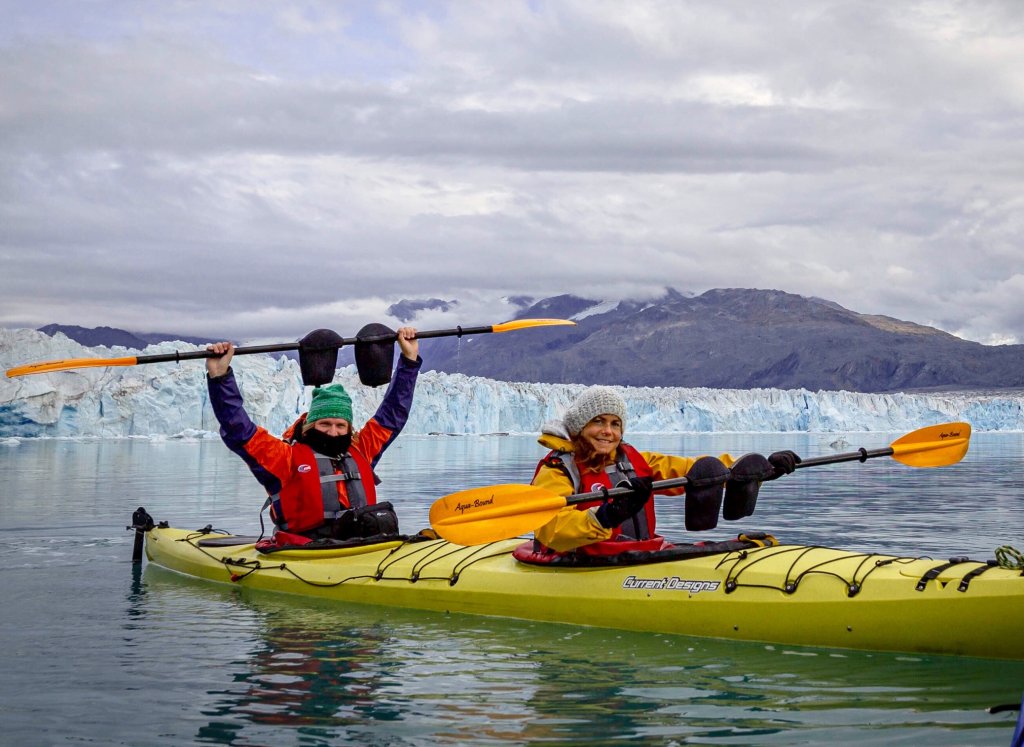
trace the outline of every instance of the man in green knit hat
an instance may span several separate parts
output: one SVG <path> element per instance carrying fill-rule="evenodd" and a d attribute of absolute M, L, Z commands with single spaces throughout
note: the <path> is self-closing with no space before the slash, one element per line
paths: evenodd
<path fill-rule="evenodd" d="M 375 466 L 386 448 L 393 442 L 407 422 L 418 372 L 421 365 L 415 328 L 405 326 L 396 332 L 401 354 L 390 385 L 374 415 L 360 430 L 354 430 L 352 400 L 341 384 L 332 384 L 314 389 L 309 409 L 279 439 L 251 421 L 244 409 L 242 397 L 230 365 L 235 347 L 226 341 L 207 346 L 220 357 L 207 359 L 209 399 L 220 426 L 220 435 L 227 446 L 241 456 L 267 491 L 271 517 L 277 526 L 275 541 L 279 544 L 301 544 L 312 539 L 336 539 L 397 533 L 397 520 L 389 504 L 377 504 Z"/>
<path fill-rule="evenodd" d="M 346 452 L 350 444 L 353 418 L 351 398 L 341 384 L 331 384 L 326 386 L 314 388 L 311 403 L 302 428 L 303 440 L 316 451 L 329 456 L 337 456 Z"/>

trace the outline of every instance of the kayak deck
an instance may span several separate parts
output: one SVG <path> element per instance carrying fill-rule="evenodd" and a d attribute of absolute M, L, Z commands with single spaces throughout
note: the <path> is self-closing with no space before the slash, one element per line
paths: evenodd
<path fill-rule="evenodd" d="M 1024 659 L 1024 636 L 1019 635 L 1020 620 L 1024 618 L 1024 576 L 1021 572 L 974 560 L 943 561 L 854 552 L 815 546 L 777 545 L 647 564 L 580 568 L 548 567 L 519 563 L 510 554 L 523 540 L 508 540 L 472 547 L 419 538 L 327 550 L 288 549 L 266 554 L 255 549 L 254 538 L 224 536 L 159 526 L 146 533 L 146 554 L 153 563 L 194 577 L 270 591 L 319 597 L 345 602 L 506 617 L 651 632 L 796 645 Z"/>

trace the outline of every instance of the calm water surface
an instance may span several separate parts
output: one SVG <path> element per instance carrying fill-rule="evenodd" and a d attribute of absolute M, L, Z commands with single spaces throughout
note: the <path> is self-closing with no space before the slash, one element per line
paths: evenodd
<path fill-rule="evenodd" d="M 0 502 L 0 672 L 0 745 L 273 745 L 588 744 L 742 745 L 853 744 L 1006 745 L 1016 714 L 988 714 L 990 705 L 1019 701 L 1024 685 L 1024 663 L 791 648 L 369 607 L 348 607 L 192 581 L 155 567 L 131 565 L 132 534 L 124 529 L 137 505 L 175 526 L 213 526 L 239 533 L 259 533 L 260 489 L 239 461 L 217 441 L 57 441 L 0 446 L 4 485 Z M 964 554 L 986 560 L 1000 544 L 1024 549 L 1024 504 L 1021 499 L 1024 434 L 975 434 L 967 459 L 954 467 L 916 471 L 886 458 L 805 470 L 763 487 L 755 515 L 735 524 L 723 523 L 706 538 L 723 539 L 741 530 L 766 529 L 785 541 L 936 557 Z M 403 437 L 380 466 L 385 497 L 396 502 L 406 533 L 425 527 L 431 501 L 455 490 L 501 482 L 527 482 L 542 451 L 530 437 Z M 901 434 L 639 436 L 630 439 L 639 448 L 689 454 L 793 449 L 807 456 L 885 446 Z M 659 526 L 668 537 L 683 537 L 681 504 L 659 498 Z"/>

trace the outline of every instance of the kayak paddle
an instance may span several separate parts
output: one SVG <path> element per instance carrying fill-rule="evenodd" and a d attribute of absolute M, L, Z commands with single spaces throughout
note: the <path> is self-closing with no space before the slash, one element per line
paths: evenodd
<path fill-rule="evenodd" d="M 357 361 L 361 382 L 371 386 L 377 386 L 390 380 L 390 361 L 398 334 L 383 325 L 372 324 L 365 326 L 355 338 L 343 338 L 331 330 L 314 330 L 297 342 L 235 348 L 235 355 L 282 352 L 298 350 L 304 385 L 320 385 L 331 382 L 336 368 L 337 352 L 345 345 L 356 345 Z M 50 361 L 24 365 L 8 369 L 6 375 L 10 378 L 26 375 L 92 367 L 129 366 L 217 357 L 216 353 L 206 350 L 113 358 L 86 358 Z M 575 325 L 574 321 L 558 319 L 521 319 L 489 326 L 469 327 L 457 327 L 452 329 L 417 331 L 416 339 L 506 332 L 533 327 Z M 381 364 L 387 364 L 385 373 Z"/>
<path fill-rule="evenodd" d="M 431 527 L 444 539 L 456 544 L 470 546 L 511 538 L 535 530 L 549 521 L 564 507 L 605 498 L 606 494 L 602 491 L 564 496 L 540 487 L 524 484 L 503 484 L 465 490 L 442 497 L 432 504 L 429 516 Z M 855 452 L 805 459 L 795 467 L 800 468 L 889 456 L 909 466 L 921 468 L 948 466 L 959 462 L 968 451 L 971 429 L 970 424 L 957 422 L 925 427 L 902 436 L 886 448 L 871 450 L 861 449 Z M 687 485 L 685 476 L 653 482 L 653 491 Z M 631 492 L 630 487 L 608 489 L 607 498 Z"/>

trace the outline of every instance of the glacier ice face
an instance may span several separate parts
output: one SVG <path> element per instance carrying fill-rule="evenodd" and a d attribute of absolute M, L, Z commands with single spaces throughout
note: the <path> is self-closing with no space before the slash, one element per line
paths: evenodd
<path fill-rule="evenodd" d="M 980 431 L 1024 431 L 1024 392 L 884 394 L 772 389 L 732 390 L 658 387 L 620 388 L 628 407 L 627 431 L 653 433 L 690 432 L 902 432 L 937 423 L 964 420 Z M 0 441 L 28 437 L 120 437 L 143 436 L 209 437 L 218 427 L 208 401 L 202 360 L 121 367 L 100 367 L 0 379 Z M 559 416 L 583 387 L 501 381 L 428 371 L 421 373 L 406 433 L 431 434 L 536 433 L 543 421 Z M 279 434 L 306 409 L 311 390 L 302 386 L 297 362 L 281 357 L 251 355 L 237 357 L 233 363 L 252 420 Z M 138 351 L 105 347 L 85 348 L 59 333 L 53 337 L 29 329 L 0 329 L 0 363 L 5 369 L 31 362 L 77 358 L 113 358 L 199 349 L 185 342 L 163 343 Z M 351 392 L 357 420 L 370 417 L 379 403 L 385 388 L 370 389 L 359 384 L 354 366 L 339 369 L 336 379 Z"/>

